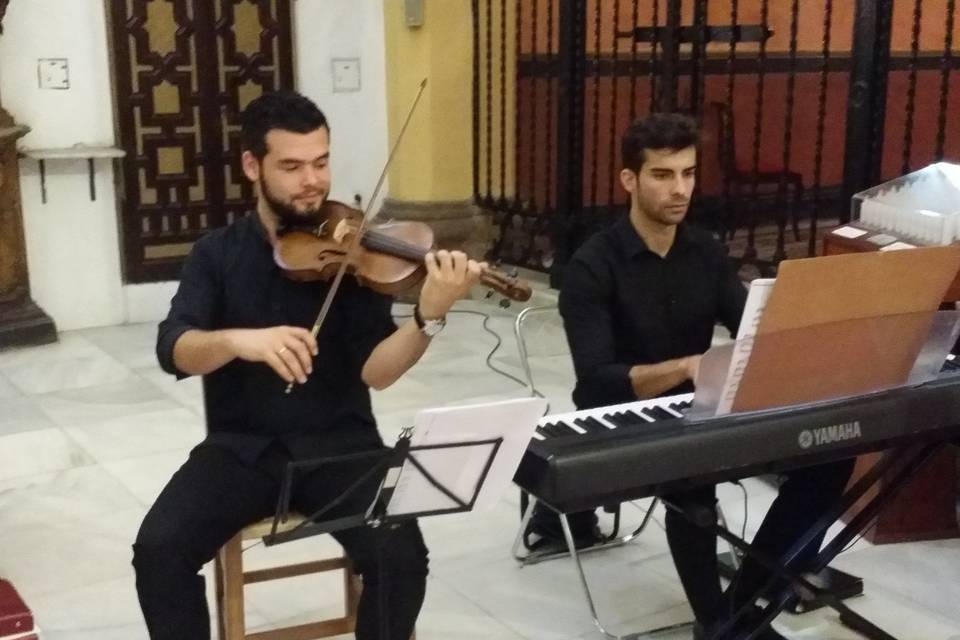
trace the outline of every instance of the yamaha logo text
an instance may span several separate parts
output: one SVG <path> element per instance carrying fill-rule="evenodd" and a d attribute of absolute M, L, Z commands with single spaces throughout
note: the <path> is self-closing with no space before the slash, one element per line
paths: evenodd
<path fill-rule="evenodd" d="M 853 421 L 809 430 L 805 430 L 800 433 L 798 439 L 800 447 L 804 449 L 829 444 L 840 441 L 852 440 L 862 436 L 860 421 Z"/>

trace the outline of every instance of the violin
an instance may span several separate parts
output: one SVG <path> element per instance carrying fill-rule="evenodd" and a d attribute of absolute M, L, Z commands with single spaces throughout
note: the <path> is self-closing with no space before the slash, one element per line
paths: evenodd
<path fill-rule="evenodd" d="M 324 210 L 328 217 L 315 233 L 289 232 L 280 237 L 274 250 L 275 261 L 295 277 L 301 279 L 330 279 L 330 284 L 311 332 L 316 338 L 327 316 L 345 275 L 350 270 L 362 283 L 386 293 L 401 291 L 420 281 L 426 273 L 424 258 L 433 245 L 433 232 L 427 224 L 413 222 L 391 223 L 374 226 L 368 224 L 372 211 L 371 207 L 384 183 L 389 168 L 427 84 L 427 80 L 423 79 L 379 177 L 366 211 L 359 211 L 342 203 L 331 201 L 324 202 Z M 518 301 L 530 299 L 530 287 L 526 284 L 488 267 L 481 276 L 481 282 Z M 284 393 L 290 394 L 294 386 L 291 382 Z"/>
<path fill-rule="evenodd" d="M 363 225 L 364 212 L 336 200 L 327 200 L 322 207 L 324 222 L 312 231 L 293 229 L 279 235 L 274 250 L 274 260 L 290 278 L 300 281 L 332 280 L 345 264 L 346 271 L 356 277 L 360 284 L 381 293 L 395 295 L 417 285 L 427 275 L 423 257 L 434 248 L 434 235 L 431 227 L 423 222 L 405 221 Z M 480 275 L 480 283 L 514 301 L 526 301 L 532 296 L 529 284 L 518 278 L 488 267 Z M 350 251 L 358 232 L 362 235 L 354 250 Z"/>

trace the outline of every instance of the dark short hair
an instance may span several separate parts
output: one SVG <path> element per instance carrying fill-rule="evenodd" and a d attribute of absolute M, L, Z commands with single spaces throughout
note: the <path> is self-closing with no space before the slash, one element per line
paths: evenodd
<path fill-rule="evenodd" d="M 645 151 L 649 149 L 667 149 L 678 151 L 698 144 L 700 137 L 699 130 L 695 120 L 688 116 L 678 113 L 655 113 L 633 123 L 624 134 L 621 143 L 621 152 L 623 167 L 638 173 L 646 159 Z"/>
<path fill-rule="evenodd" d="M 261 95 L 249 103 L 241 115 L 241 138 L 243 149 L 251 152 L 257 159 L 262 159 L 268 152 L 266 137 L 270 130 L 278 129 L 303 134 L 312 132 L 322 127 L 329 128 L 326 117 L 313 101 L 294 91 L 282 90 Z"/>

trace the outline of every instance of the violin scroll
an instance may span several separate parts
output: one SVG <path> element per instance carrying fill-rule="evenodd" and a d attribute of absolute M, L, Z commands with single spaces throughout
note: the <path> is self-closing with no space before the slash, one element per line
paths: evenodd
<path fill-rule="evenodd" d="M 520 302 L 525 302 L 531 297 L 532 291 L 528 283 L 515 276 L 510 275 L 494 268 L 487 268 L 481 273 L 480 280 L 482 284 L 513 301 Z"/>

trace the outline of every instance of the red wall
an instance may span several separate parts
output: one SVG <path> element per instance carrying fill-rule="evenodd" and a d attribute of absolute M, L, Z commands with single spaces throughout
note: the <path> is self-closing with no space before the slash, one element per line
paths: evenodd
<path fill-rule="evenodd" d="M 609 78 L 588 79 L 585 89 L 584 201 L 609 202 L 612 188 L 613 202 L 623 201 L 616 175 L 619 170 L 619 137 L 629 123 L 631 78 L 618 78 L 614 100 L 614 80 Z M 549 87 L 546 79 L 521 78 L 517 96 L 518 117 L 517 182 L 521 200 L 533 198 L 540 207 L 549 201 L 555 191 L 555 162 L 547 154 L 556 155 L 556 85 Z M 789 168 L 802 174 L 807 187 L 814 183 L 820 80 L 819 72 L 796 75 Z M 849 73 L 833 72 L 828 77 L 820 184 L 834 187 L 842 182 Z M 783 167 L 787 101 L 787 74 L 765 75 L 759 151 L 761 169 Z M 940 103 L 940 71 L 918 72 L 910 167 L 920 168 L 934 160 Z M 885 179 L 901 174 L 909 74 L 901 70 L 890 74 L 882 168 Z M 630 59 L 630 38 L 614 39 L 614 13 L 618 14 L 617 30 L 630 29 L 634 0 L 592 0 L 587 7 L 588 28 L 587 55 L 591 58 L 596 48 L 596 2 L 600 2 L 600 50 L 607 58 L 616 50 L 622 59 Z M 744 170 L 752 170 L 758 77 L 743 73 L 735 78 L 733 102 L 737 165 Z M 521 5 L 521 53 L 557 51 L 558 0 L 532 0 Z M 717 152 L 718 136 L 716 120 L 709 108 L 705 112 L 700 184 L 704 194 L 721 193 L 723 180 Z M 947 0 L 924 0 L 919 42 L 926 55 L 940 55 L 947 26 L 945 21 Z M 823 1 L 805 0 L 800 3 L 798 51 L 819 57 L 823 41 Z M 788 51 L 792 0 L 769 0 L 769 24 L 776 34 L 768 41 L 768 55 L 782 55 Z M 960 70 L 953 71 L 948 92 L 945 158 L 960 161 L 960 119 L 952 114 L 960 113 Z M 849 57 L 854 17 L 852 2 L 835 2 L 831 30 L 831 55 Z M 914 0 L 896 0 L 892 39 L 894 52 L 908 53 L 912 39 Z M 728 101 L 726 75 L 707 77 L 705 103 Z M 714 25 L 730 25 L 730 0 L 710 0 L 708 22 Z M 637 78 L 634 86 L 636 115 L 642 116 L 649 110 L 650 78 Z M 739 24 L 760 23 L 760 0 L 739 0 Z M 653 2 L 641 2 L 636 24 L 652 25 Z M 953 24 L 954 50 L 960 58 L 960 6 Z M 739 45 L 738 57 L 750 58 L 757 49 L 757 45 Z M 548 5 L 553 5 L 553 40 L 547 42 Z M 684 1 L 684 23 L 691 23 L 693 1 Z M 728 45 L 711 45 L 710 53 L 724 58 Z M 689 93 L 689 79 L 680 79 L 681 98 Z M 649 45 L 640 44 L 636 50 L 642 59 L 649 51 Z M 658 0 L 661 25 L 665 15 L 665 0 Z M 499 0 L 490 0 L 497 15 Z M 536 38 L 533 31 L 534 7 L 536 11 Z M 552 103 L 552 123 L 547 107 Z"/>
<path fill-rule="evenodd" d="M 583 185 L 585 202 L 591 202 L 595 182 L 597 204 L 608 203 L 612 183 L 614 202 L 622 201 L 619 187 L 615 181 L 620 168 L 618 139 L 630 122 L 630 78 L 620 78 L 617 84 L 617 101 L 613 100 L 613 79 L 603 77 L 598 82 L 588 79 L 585 93 L 584 172 Z M 524 201 L 533 195 L 541 206 L 555 187 L 555 168 L 548 166 L 548 87 L 545 79 L 536 82 L 536 100 L 531 93 L 532 81 L 523 79 L 518 96 L 520 134 L 517 159 L 519 194 Z M 814 184 L 820 78 L 816 72 L 796 75 L 789 169 L 803 174 L 805 186 Z M 828 75 L 820 184 L 828 187 L 841 184 L 843 176 L 847 99 L 849 74 L 837 71 Z M 760 169 L 783 168 L 787 107 L 787 74 L 766 74 L 764 84 L 759 160 Z M 911 158 L 911 167 L 919 168 L 934 161 L 940 104 L 940 74 L 936 71 L 918 72 Z M 904 71 L 890 73 L 882 169 L 885 178 L 901 175 L 909 75 Z M 737 167 L 743 170 L 752 170 L 758 85 L 756 76 L 740 75 L 735 80 L 733 102 Z M 704 115 L 704 135 L 701 158 L 700 186 L 704 194 L 720 194 L 723 180 L 718 155 L 718 125 L 709 106 Z M 960 113 L 960 71 L 951 75 L 946 124 L 945 157 L 960 162 L 960 119 L 955 114 Z M 705 104 L 727 101 L 727 77 L 713 76 L 706 81 Z M 649 80 L 641 77 L 636 84 L 636 116 L 648 113 L 650 96 Z M 557 146 L 555 135 L 551 134 L 551 152 L 555 157 Z M 556 128 L 557 107 L 554 97 L 552 128 Z M 595 137 L 593 124 L 595 112 L 599 120 Z M 681 82 L 681 93 L 688 88 Z M 609 168 L 613 154 L 613 173 Z"/>

